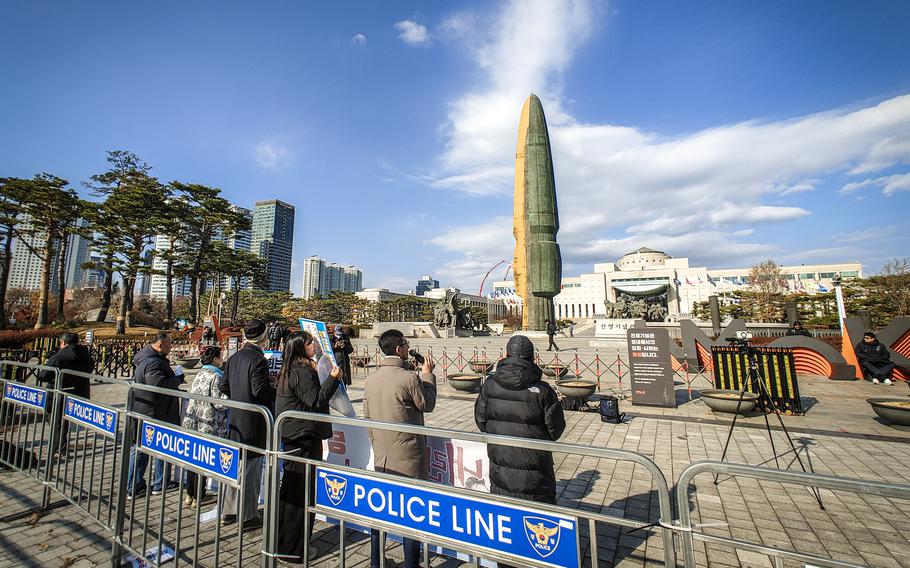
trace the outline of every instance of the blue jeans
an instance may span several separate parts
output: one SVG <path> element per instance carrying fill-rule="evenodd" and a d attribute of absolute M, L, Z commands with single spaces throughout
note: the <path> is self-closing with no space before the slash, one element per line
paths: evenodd
<path fill-rule="evenodd" d="M 139 452 L 137 446 L 133 444 L 130 454 L 127 489 L 128 494 L 132 494 L 146 487 L 145 479 L 145 473 L 150 457 L 147 453 Z M 152 478 L 152 491 L 160 490 L 163 484 L 164 478 L 170 479 L 170 464 L 165 469 L 165 462 L 157 458 L 153 467 Z"/>

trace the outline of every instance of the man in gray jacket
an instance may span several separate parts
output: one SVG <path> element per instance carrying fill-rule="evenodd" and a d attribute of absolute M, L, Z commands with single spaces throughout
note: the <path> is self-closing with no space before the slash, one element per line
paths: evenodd
<path fill-rule="evenodd" d="M 365 418 L 380 421 L 424 426 L 424 413 L 434 411 L 437 395 L 436 380 L 433 370 L 435 365 L 429 357 L 425 359 L 419 376 L 414 372 L 407 369 L 409 344 L 399 330 L 388 330 L 379 337 L 379 346 L 384 356 L 377 370 L 366 378 L 363 407 Z M 424 436 L 388 430 L 370 429 L 369 435 L 374 455 L 375 470 L 417 479 L 427 479 L 426 449 L 426 441 Z M 420 558 L 420 542 L 404 537 L 403 544 L 405 561 L 404 568 L 417 568 Z M 378 531 L 371 531 L 371 568 L 380 568 L 385 557 L 380 548 Z"/>

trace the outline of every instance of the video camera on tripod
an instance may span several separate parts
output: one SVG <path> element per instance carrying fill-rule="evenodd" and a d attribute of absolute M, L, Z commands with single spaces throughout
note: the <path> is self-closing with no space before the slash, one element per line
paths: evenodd
<path fill-rule="evenodd" d="M 755 348 L 750 345 L 750 341 L 753 336 L 751 332 L 747 331 L 736 331 L 733 337 L 725 337 L 725 341 L 729 342 L 734 346 L 738 347 L 743 354 L 753 354 Z"/>

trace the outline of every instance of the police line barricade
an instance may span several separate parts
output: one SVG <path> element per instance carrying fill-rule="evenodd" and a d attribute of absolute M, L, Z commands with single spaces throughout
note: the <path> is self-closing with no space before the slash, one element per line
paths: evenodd
<path fill-rule="evenodd" d="M 690 508 L 690 490 L 697 475 L 706 473 L 745 477 L 761 480 L 834 490 L 838 490 L 892 498 L 910 500 L 910 485 L 835 476 L 826 474 L 776 469 L 744 464 L 707 460 L 692 463 L 680 474 L 676 489 L 679 523 L 685 568 L 696 568 L 694 545 L 695 540 L 768 555 L 776 568 L 784 566 L 783 560 L 794 560 L 809 566 L 833 568 L 870 568 L 869 565 L 831 559 L 813 554 L 778 548 L 731 538 L 720 537 L 694 531 Z"/>
<path fill-rule="evenodd" d="M 279 476 L 279 459 L 307 464 L 304 487 L 308 511 L 339 520 L 339 566 L 345 567 L 345 526 L 367 524 L 380 530 L 383 551 L 385 532 L 422 541 L 425 559 L 431 545 L 471 554 L 478 567 L 481 559 L 543 568 L 579 566 L 586 555 L 578 547 L 583 526 L 587 529 L 591 566 L 598 566 L 597 522 L 645 530 L 658 526 L 662 536 L 665 567 L 676 567 L 670 492 L 665 476 L 654 461 L 644 455 L 628 450 L 604 448 L 377 421 L 297 411 L 285 411 L 276 419 L 272 446 L 279 449 L 282 429 L 290 419 L 304 419 L 344 426 L 385 430 L 490 444 L 498 444 L 552 452 L 581 455 L 589 458 L 628 461 L 644 467 L 650 474 L 658 496 L 659 521 L 653 524 L 595 512 L 535 502 L 323 462 L 276 450 L 270 453 L 271 492 L 268 524 L 277 529 L 269 531 L 263 552 L 266 566 L 274 566 L 278 555 L 277 542 Z M 303 556 L 306 566 L 310 546 L 306 538 L 310 515 L 304 515 L 304 530 L 300 537 L 305 542 Z M 315 474 L 316 496 L 310 493 Z"/>
<path fill-rule="evenodd" d="M 57 424 L 54 446 L 57 450 L 49 481 L 53 489 L 112 534 L 114 518 L 120 449 L 124 441 L 122 410 L 81 397 L 61 388 L 55 401 L 54 420 Z M 71 376 L 108 385 L 118 385 L 126 391 L 128 383 L 122 380 L 99 375 L 68 370 L 61 370 L 61 385 Z"/>
<path fill-rule="evenodd" d="M 0 464 L 35 479 L 43 484 L 40 509 L 48 508 L 50 501 L 48 483 L 54 451 L 51 442 L 55 436 L 56 422 L 47 418 L 50 408 L 56 389 L 27 385 L 22 382 L 0 378 L 0 446 Z M 4 360 L 0 362 L 0 377 L 6 377 L 7 368 L 29 370 L 27 376 L 37 377 L 39 371 L 50 371 L 54 376 L 55 387 L 59 388 L 60 381 L 59 370 L 52 367 Z"/>
<path fill-rule="evenodd" d="M 245 466 L 251 453 L 264 454 L 271 450 L 273 420 L 270 411 L 259 405 L 212 398 L 181 391 L 133 383 L 128 386 L 127 408 L 123 413 L 126 437 L 121 445 L 119 485 L 113 535 L 112 566 L 121 567 L 123 553 L 128 553 L 150 565 L 159 566 L 173 557 L 178 564 L 182 560 L 193 566 L 243 566 L 244 556 L 260 558 L 260 549 L 244 550 L 254 539 L 246 538 L 242 520 L 245 513 L 243 499 L 238 497 L 235 510 L 227 511 L 224 505 L 226 486 L 239 493 L 250 472 Z M 150 418 L 133 410 L 133 400 L 138 392 L 154 393 L 182 400 L 200 400 L 233 409 L 258 413 L 266 423 L 267 447 L 263 449 L 190 430 Z M 184 507 L 184 497 L 187 493 L 185 472 L 198 475 L 195 490 L 196 507 Z M 209 477 L 218 484 L 217 498 L 214 503 L 205 504 L 204 479 Z M 143 480 L 130 480 L 131 462 L 137 467 L 140 460 L 147 461 Z M 164 471 L 160 494 L 153 495 L 153 479 L 158 466 Z M 223 530 L 219 516 L 236 514 L 237 523 Z M 137 494 L 128 499 L 128 493 L 135 487 L 145 487 L 144 494 Z M 176 476 L 177 487 L 169 487 L 168 479 Z M 270 505 L 266 490 L 265 511 L 269 511 Z M 231 553 L 237 558 L 228 561 L 222 557 Z M 192 533 L 186 534 L 186 523 L 192 524 Z M 263 524 L 263 540 L 269 528 Z M 203 512 L 203 506 L 212 506 L 210 510 Z"/>

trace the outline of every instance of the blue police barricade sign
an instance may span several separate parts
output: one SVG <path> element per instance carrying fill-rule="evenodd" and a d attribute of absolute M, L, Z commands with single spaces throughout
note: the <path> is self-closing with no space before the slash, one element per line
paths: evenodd
<path fill-rule="evenodd" d="M 538 563 L 562 568 L 579 566 L 577 520 L 572 517 L 509 504 L 498 503 L 481 497 L 476 498 L 445 492 L 445 487 L 431 491 L 403 483 L 383 480 L 324 467 L 317 467 L 316 505 L 357 516 L 368 522 L 373 519 L 480 547 L 493 552 L 509 554 Z"/>
<path fill-rule="evenodd" d="M 240 476 L 240 450 L 236 447 L 181 431 L 164 425 L 143 422 L 141 432 L 141 447 L 159 455 L 199 469 L 214 476 L 237 483 Z"/>
<path fill-rule="evenodd" d="M 116 433 L 117 427 L 117 412 L 81 399 L 68 397 L 65 404 L 65 416 L 79 423 L 113 437 Z"/>
<path fill-rule="evenodd" d="M 47 391 L 43 389 L 8 382 L 4 390 L 4 398 L 12 402 L 44 411 L 46 407 L 47 397 Z"/>

